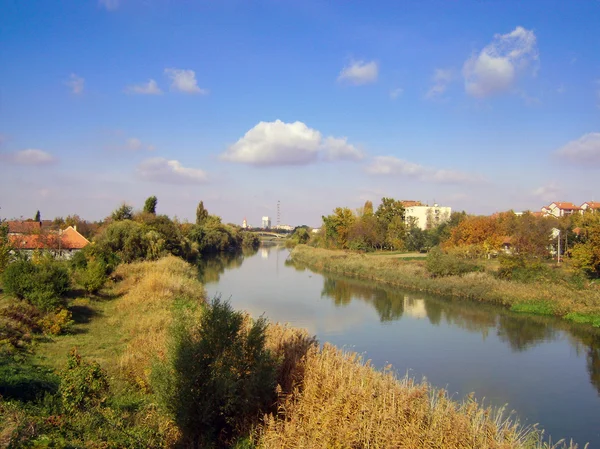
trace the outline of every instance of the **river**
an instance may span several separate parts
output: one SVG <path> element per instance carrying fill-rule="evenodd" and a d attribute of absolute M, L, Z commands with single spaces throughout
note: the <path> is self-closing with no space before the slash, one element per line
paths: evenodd
<path fill-rule="evenodd" d="M 271 322 L 285 322 L 297 327 L 305 328 L 323 342 L 361 353 L 378 368 L 391 363 L 400 377 L 406 374 L 418 379 L 425 377 L 434 386 L 446 388 L 457 400 L 472 392 L 487 405 L 502 406 L 508 403 L 508 410 L 515 410 L 522 423 L 529 425 L 538 423 L 555 442 L 561 438 L 572 439 L 582 447 L 588 441 L 591 448 L 600 448 L 600 331 L 550 318 L 518 315 L 497 307 L 448 299 L 348 278 L 317 273 L 290 263 L 288 248 L 267 245 L 254 252 L 213 256 L 200 264 L 200 276 L 210 297 L 217 295 L 229 300 L 236 309 L 245 310 L 255 317 L 264 314 Z"/>

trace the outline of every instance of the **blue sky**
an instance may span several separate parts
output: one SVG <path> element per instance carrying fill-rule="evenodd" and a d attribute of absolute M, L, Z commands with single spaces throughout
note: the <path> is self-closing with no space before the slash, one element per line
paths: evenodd
<path fill-rule="evenodd" d="M 282 223 L 315 225 L 336 206 L 360 207 L 368 198 L 376 203 L 383 196 L 439 203 L 476 213 L 539 208 L 552 201 L 582 202 L 600 199 L 600 1 L 496 1 L 349 2 L 108 0 L 0 1 L 0 217 L 30 217 L 39 209 L 45 219 L 76 213 L 88 219 L 101 219 L 124 201 L 140 208 L 146 196 L 158 195 L 160 212 L 192 220 L 198 200 L 229 222 L 259 224 L 262 215 L 275 216 L 277 200 L 281 201 Z"/>

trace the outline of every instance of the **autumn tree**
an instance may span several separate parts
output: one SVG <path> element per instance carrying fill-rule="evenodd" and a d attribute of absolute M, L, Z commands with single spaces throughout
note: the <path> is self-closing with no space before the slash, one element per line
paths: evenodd
<path fill-rule="evenodd" d="M 348 238 L 350 230 L 356 219 L 356 218 L 352 211 L 348 208 L 337 207 L 332 215 L 322 217 L 323 221 L 323 225 L 326 243 L 332 246 L 340 248 L 348 248 Z"/>
<path fill-rule="evenodd" d="M 571 253 L 574 266 L 586 272 L 590 275 L 596 276 L 600 275 L 600 213 L 585 213 L 581 220 L 580 226 L 579 241 L 573 247 Z"/>
<path fill-rule="evenodd" d="M 156 196 L 151 196 L 146 199 L 143 209 L 144 212 L 147 213 L 155 215 L 156 214 L 157 198 Z"/>

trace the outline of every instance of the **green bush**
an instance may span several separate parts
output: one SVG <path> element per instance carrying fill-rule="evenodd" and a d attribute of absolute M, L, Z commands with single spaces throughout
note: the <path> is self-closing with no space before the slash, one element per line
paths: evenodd
<path fill-rule="evenodd" d="M 481 267 L 475 263 L 469 262 L 456 256 L 443 253 L 439 247 L 434 247 L 429 253 L 426 260 L 426 268 L 432 277 L 440 277 L 458 275 L 462 275 L 470 272 L 481 271 Z"/>
<path fill-rule="evenodd" d="M 267 324 L 262 317 L 251 324 L 246 321 L 242 313 L 234 311 L 228 303 L 216 298 L 204 309 L 199 323 L 193 323 L 185 319 L 185 311 L 181 311 L 171 332 L 172 340 L 167 363 L 156 363 L 152 373 L 152 385 L 165 409 L 175 420 L 191 447 L 204 447 L 216 444 L 226 444 L 248 431 L 250 427 L 262 413 L 273 405 L 275 398 L 275 386 L 276 364 L 269 351 L 265 349 L 265 332 Z"/>
<path fill-rule="evenodd" d="M 95 362 L 85 362 L 74 348 L 68 356 L 67 367 L 60 375 L 61 381 L 59 390 L 65 411 L 72 413 L 88 410 L 104 403 L 107 398 L 109 387 L 107 373 Z"/>
<path fill-rule="evenodd" d="M 27 301 L 39 308 L 47 311 L 55 309 L 65 304 L 62 296 L 69 290 L 70 284 L 69 273 L 62 263 L 51 259 L 42 259 L 38 264 L 28 260 L 21 260 L 10 264 L 2 274 L 3 287 L 5 292 Z"/>
<path fill-rule="evenodd" d="M 76 275 L 77 281 L 89 294 L 97 293 L 104 285 L 108 277 L 107 274 L 107 268 L 103 261 L 93 260 L 88 262 L 85 268 L 78 270 Z"/>
<path fill-rule="evenodd" d="M 513 256 L 503 256 L 499 258 L 500 266 L 497 275 L 499 278 L 521 282 L 525 283 L 540 280 L 553 278 L 553 274 L 548 266 L 539 260 L 522 256 L 517 255 Z"/>

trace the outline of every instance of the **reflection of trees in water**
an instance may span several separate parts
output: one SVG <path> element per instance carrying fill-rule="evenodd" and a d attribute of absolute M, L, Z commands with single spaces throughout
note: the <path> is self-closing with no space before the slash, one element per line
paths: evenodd
<path fill-rule="evenodd" d="M 396 320 L 402 317 L 404 309 L 404 295 L 397 292 L 389 291 L 358 282 L 349 280 L 339 279 L 328 277 L 324 277 L 324 283 L 321 295 L 333 299 L 335 305 L 342 306 L 349 304 L 354 299 L 359 299 L 372 304 L 378 313 L 381 321 L 389 321 Z"/>
<path fill-rule="evenodd" d="M 521 352 L 544 341 L 551 341 L 556 339 L 556 331 L 551 327 L 547 321 L 534 320 L 529 317 L 520 317 L 512 315 L 510 316 L 500 316 L 497 334 L 501 341 L 507 342 L 513 351 Z"/>
<path fill-rule="evenodd" d="M 231 252 L 222 252 L 204 256 L 198 261 L 197 266 L 199 277 L 202 283 L 218 282 L 222 273 L 227 269 L 238 268 L 241 266 L 245 257 L 249 257 L 257 253 L 256 249 L 245 248 L 241 251 Z"/>
<path fill-rule="evenodd" d="M 572 334 L 576 339 L 576 340 L 585 346 L 586 354 L 586 360 L 588 373 L 590 377 L 590 381 L 600 395 L 600 329 L 588 329 L 573 326 Z"/>

